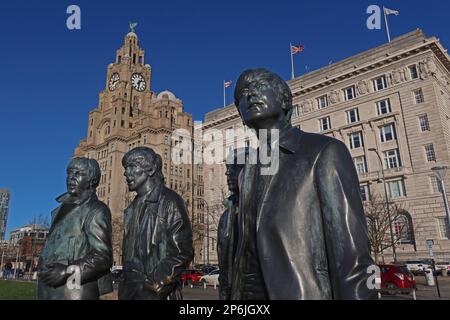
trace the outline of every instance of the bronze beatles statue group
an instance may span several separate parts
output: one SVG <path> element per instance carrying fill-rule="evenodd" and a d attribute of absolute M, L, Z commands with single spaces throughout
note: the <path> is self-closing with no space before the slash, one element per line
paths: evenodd
<path fill-rule="evenodd" d="M 238 163 L 236 150 L 234 160 L 227 162 L 227 179 L 230 195 L 226 202 L 226 209 L 219 222 L 217 248 L 220 271 L 219 281 L 220 299 L 228 300 L 305 299 L 373 299 L 377 293 L 367 287 L 367 270 L 373 263 L 369 253 L 367 229 L 360 198 L 358 178 L 349 152 L 342 142 L 322 135 L 307 133 L 291 126 L 292 96 L 288 85 L 278 75 L 263 69 L 252 69 L 242 73 L 237 82 L 235 92 L 235 104 L 245 125 L 256 131 L 260 144 L 265 144 L 270 154 L 277 154 L 277 170 L 269 174 L 262 173 L 265 166 L 259 158 L 254 162 Z M 192 230 L 183 199 L 164 185 L 161 157 L 150 148 L 138 147 L 127 152 L 122 160 L 128 190 L 136 192 L 136 196 L 124 213 L 123 265 L 124 277 L 118 288 L 118 299 L 153 300 L 181 299 L 181 274 L 188 266 L 193 258 Z M 113 290 L 109 271 L 112 265 L 111 216 L 109 208 L 95 197 L 101 174 L 97 161 L 85 158 L 74 158 L 67 167 L 67 192 L 56 199 L 61 205 L 52 212 L 52 223 L 47 241 L 38 263 L 38 299 L 95 299 Z M 265 141 L 259 133 L 263 129 L 277 133 L 277 139 Z"/>

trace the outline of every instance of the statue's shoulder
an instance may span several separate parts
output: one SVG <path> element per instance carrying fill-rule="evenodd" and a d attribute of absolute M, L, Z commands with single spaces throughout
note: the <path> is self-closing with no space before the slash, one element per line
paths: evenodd
<path fill-rule="evenodd" d="M 175 191 L 164 186 L 164 187 L 161 188 L 161 198 L 160 198 L 162 201 L 173 202 L 183 201 L 182 197 L 176 192 Z"/>
<path fill-rule="evenodd" d="M 334 141 L 340 141 L 334 138 L 321 134 L 309 132 L 304 132 L 303 130 L 301 137 L 299 137 L 300 140 L 302 144 L 314 146 L 321 148 Z"/>
<path fill-rule="evenodd" d="M 109 207 L 102 201 L 96 198 L 91 200 L 90 199 L 89 206 L 90 208 L 89 213 L 91 213 L 91 215 L 105 215 L 110 217 L 111 215 L 111 213 Z"/>

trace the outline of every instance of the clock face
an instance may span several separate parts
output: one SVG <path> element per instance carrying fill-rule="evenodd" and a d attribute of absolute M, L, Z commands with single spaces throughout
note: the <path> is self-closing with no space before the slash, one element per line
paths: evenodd
<path fill-rule="evenodd" d="M 119 84 L 120 77 L 118 73 L 113 73 L 110 78 L 109 85 L 109 90 L 112 91 L 116 89 L 118 82 Z"/>
<path fill-rule="evenodd" d="M 146 82 L 144 78 L 141 74 L 137 73 L 134 73 L 131 78 L 131 81 L 134 89 L 141 92 L 145 90 L 146 86 Z"/>

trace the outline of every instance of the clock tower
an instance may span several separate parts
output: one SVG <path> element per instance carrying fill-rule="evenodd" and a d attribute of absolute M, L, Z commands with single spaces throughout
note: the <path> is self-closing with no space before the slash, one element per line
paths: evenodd
<path fill-rule="evenodd" d="M 166 186 L 174 190 L 182 196 L 186 204 L 191 218 L 191 222 L 199 220 L 200 201 L 203 196 L 203 188 L 202 169 L 200 165 L 188 164 L 175 164 L 171 162 L 172 148 L 180 141 L 172 141 L 172 134 L 175 129 L 185 129 L 193 136 L 193 125 L 192 116 L 184 111 L 182 101 L 168 90 L 158 93 L 151 91 L 151 68 L 149 64 L 145 64 L 145 52 L 140 46 L 138 37 L 134 30 L 135 24 L 130 24 L 130 32 L 125 36 L 123 45 L 116 51 L 115 62 L 108 65 L 106 75 L 105 88 L 99 94 L 98 106 L 89 113 L 87 132 L 87 137 L 83 139 L 75 150 L 74 155 L 97 159 L 101 169 L 101 178 L 97 193 L 99 199 L 106 203 L 111 210 L 113 222 L 113 239 L 114 263 L 118 266 L 121 262 L 121 254 L 123 227 L 123 214 L 124 210 L 134 198 L 134 193 L 130 193 L 126 186 L 121 161 L 125 153 L 138 146 L 146 146 L 155 150 L 162 158 Z M 196 255 L 201 250 L 196 249 Z"/>

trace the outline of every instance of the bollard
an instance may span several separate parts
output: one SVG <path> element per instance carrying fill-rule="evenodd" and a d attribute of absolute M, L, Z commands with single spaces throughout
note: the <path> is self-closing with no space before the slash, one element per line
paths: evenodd
<path fill-rule="evenodd" d="M 423 270 L 425 271 L 425 274 L 426 282 L 427 286 L 435 286 L 435 281 L 434 276 L 432 270 L 433 269 L 428 268 Z"/>
<path fill-rule="evenodd" d="M 443 277 L 447 277 L 448 275 L 448 273 L 446 272 L 448 272 L 446 267 L 445 267 L 441 270 L 441 274 Z"/>

